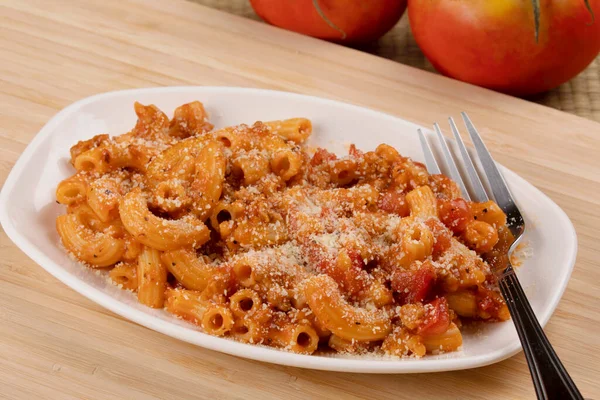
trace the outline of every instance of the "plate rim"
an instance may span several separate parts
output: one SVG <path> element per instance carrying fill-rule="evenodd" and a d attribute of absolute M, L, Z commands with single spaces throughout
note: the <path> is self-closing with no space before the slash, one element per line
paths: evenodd
<path fill-rule="evenodd" d="M 485 354 L 443 359 L 410 359 L 346 358 L 296 354 L 261 346 L 245 344 L 228 339 L 212 336 L 200 331 L 187 328 L 180 330 L 180 326 L 165 321 L 126 304 L 72 275 L 50 259 L 14 226 L 8 214 L 9 198 L 35 151 L 56 129 L 62 121 L 85 105 L 101 99 L 137 93 L 213 91 L 234 93 L 241 91 L 262 95 L 303 98 L 307 100 L 347 107 L 370 113 L 380 118 L 399 120 L 416 128 L 421 126 L 406 119 L 367 107 L 341 101 L 315 96 L 269 89 L 223 86 L 169 86 L 163 87 L 128 89 L 97 94 L 79 100 L 60 110 L 44 125 L 23 151 L 7 177 L 0 193 L 0 222 L 7 235 L 22 252 L 50 274 L 73 290 L 99 305 L 137 324 L 183 341 L 211 350 L 239 357 L 265 362 L 295 367 L 342 372 L 367 373 L 411 373 L 436 372 L 467 369 L 485 366 L 504 360 L 518 353 L 521 349 L 520 342 L 514 342 L 507 346 Z M 511 170 L 499 164 L 504 174 L 509 175 L 511 179 L 528 185 L 552 205 L 558 219 L 567 227 L 570 235 L 568 261 L 564 276 L 543 315 L 539 316 L 540 324 L 545 326 L 555 311 L 569 282 L 576 260 L 578 242 L 575 228 L 564 210 L 544 193 Z"/>

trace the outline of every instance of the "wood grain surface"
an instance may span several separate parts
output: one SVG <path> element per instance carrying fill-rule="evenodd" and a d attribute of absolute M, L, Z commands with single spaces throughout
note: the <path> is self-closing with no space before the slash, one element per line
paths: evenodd
<path fill-rule="evenodd" d="M 21 152 L 50 117 L 68 104 L 90 95 L 118 89 L 172 85 L 221 85 L 271 88 L 323 96 L 382 110 L 425 125 L 467 109 L 482 131 L 495 157 L 545 192 L 565 210 L 576 226 L 579 240 L 578 260 L 566 293 L 545 331 L 586 397 L 600 399 L 600 211 L 600 124 L 531 103 L 480 89 L 347 48 L 312 39 L 179 0 L 0 0 L 0 183 L 4 181 Z M 466 399 L 527 399 L 535 397 L 523 354 L 492 366 L 466 371 L 413 375 L 363 375 L 314 371 L 265 364 L 208 351 L 138 326 L 106 311 L 60 283 L 26 257 L 2 232 L 0 236 L 0 398 L 15 399 L 301 399 Z"/>

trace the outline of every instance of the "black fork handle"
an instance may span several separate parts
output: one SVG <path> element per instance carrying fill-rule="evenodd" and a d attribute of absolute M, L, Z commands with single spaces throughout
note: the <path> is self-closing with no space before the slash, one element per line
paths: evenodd
<path fill-rule="evenodd" d="M 505 299 L 518 334 L 526 357 L 538 399 L 551 400 L 566 400 L 573 399 L 584 400 L 581 394 L 560 360 L 547 338 L 535 315 L 518 279 L 510 265 L 500 278 L 500 289 Z"/>

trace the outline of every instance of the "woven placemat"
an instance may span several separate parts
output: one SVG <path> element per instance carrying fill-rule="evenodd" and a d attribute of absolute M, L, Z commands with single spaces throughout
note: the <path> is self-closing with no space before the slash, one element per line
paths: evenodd
<path fill-rule="evenodd" d="M 600 56 L 582 73 L 570 81 L 553 90 L 530 99 L 538 103 L 600 122 Z M 361 49 L 362 50 L 418 68 L 434 72 L 435 70 L 425 58 L 411 35 L 406 14 L 394 28 L 378 41 Z M 260 20 L 253 11 L 248 0 L 188 0 L 227 12 L 253 19 Z"/>

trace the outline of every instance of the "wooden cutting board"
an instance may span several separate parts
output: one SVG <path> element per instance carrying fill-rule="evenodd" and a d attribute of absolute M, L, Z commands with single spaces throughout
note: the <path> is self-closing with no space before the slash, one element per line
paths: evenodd
<path fill-rule="evenodd" d="M 97 93 L 126 88 L 173 85 L 221 85 L 271 88 L 328 97 L 377 109 L 426 125 L 467 109 L 483 133 L 495 157 L 545 192 L 567 212 L 579 232 L 579 256 L 569 287 L 545 330 L 586 398 L 600 398 L 600 209 L 600 124 L 528 102 L 477 88 L 356 51 L 229 15 L 180 0 L 0 0 L 0 182 L 4 182 L 9 171 L 28 143 L 52 115 L 72 102 Z M 465 398 L 512 399 L 535 397 L 523 355 L 481 369 L 434 374 L 377 376 L 314 371 L 265 364 L 208 351 L 145 329 L 110 313 L 64 286 L 27 258 L 2 232 L 0 236 L 0 399 L 182 399 L 186 398 L 245 399 L 317 398 L 322 399 L 461 399 Z"/>

